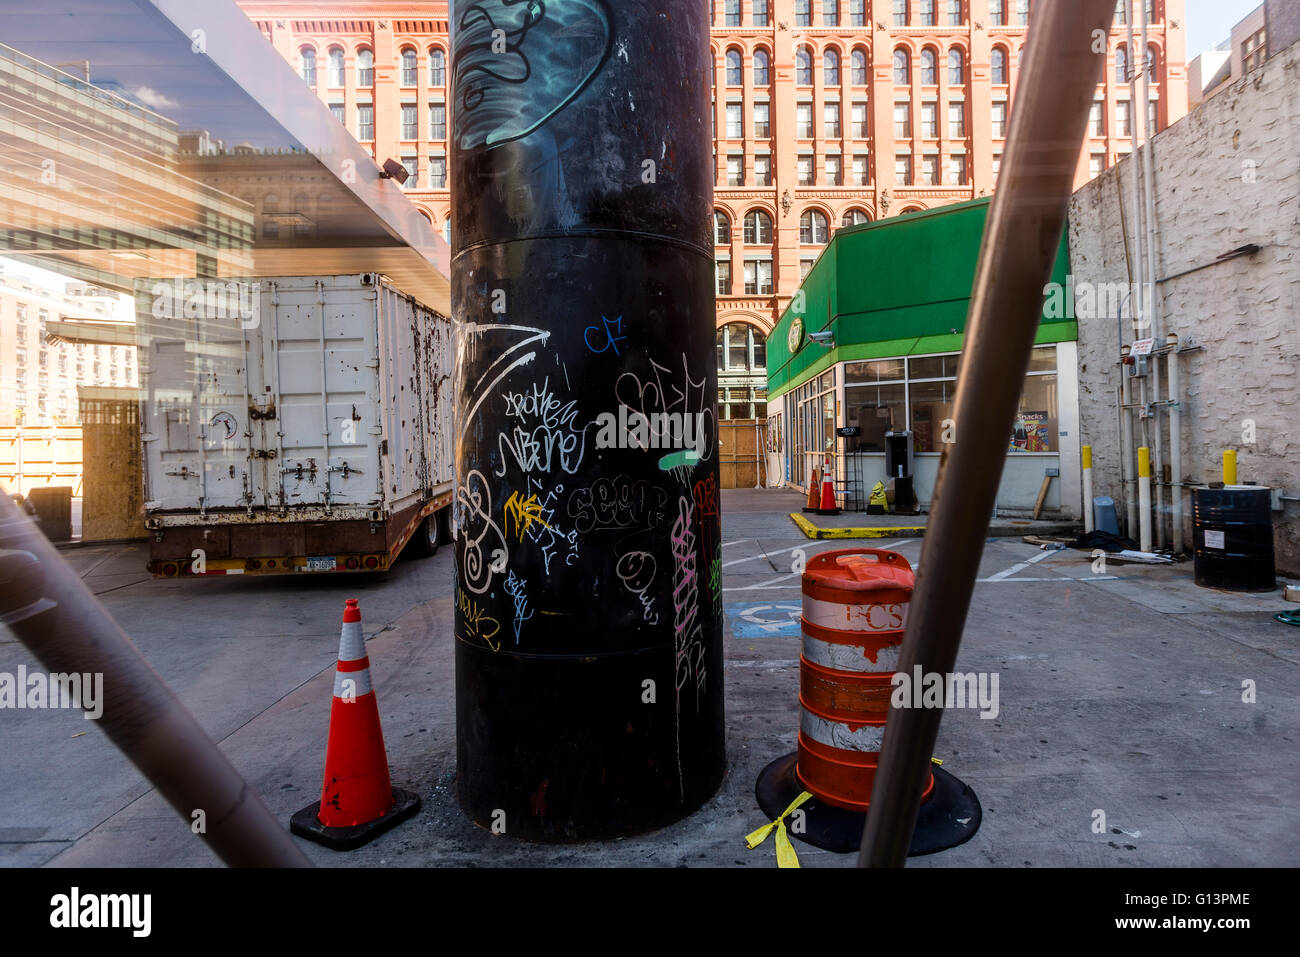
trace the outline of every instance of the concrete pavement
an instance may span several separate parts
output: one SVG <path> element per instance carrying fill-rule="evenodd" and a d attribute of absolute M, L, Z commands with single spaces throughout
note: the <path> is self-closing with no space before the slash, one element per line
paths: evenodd
<path fill-rule="evenodd" d="M 1300 777 L 1295 745 L 1300 729 L 1300 630 L 1272 621 L 1281 595 L 1235 594 L 1196 588 L 1189 566 L 1095 566 L 1082 551 L 1046 552 L 1014 539 L 997 538 L 986 546 L 958 670 L 999 673 L 999 714 L 991 720 L 967 709 L 945 714 L 937 749 L 947 768 L 974 788 L 984 806 L 984 823 L 972 842 L 911 865 L 1091 866 L 1288 865 L 1300 858 L 1300 812 L 1291 796 Z M 791 523 L 788 491 L 740 490 L 723 493 L 723 599 L 726 615 L 727 775 L 717 795 L 687 820 L 646 835 L 583 845 L 531 845 L 481 830 L 463 818 L 454 800 L 454 701 L 450 548 L 429 559 L 401 562 L 389 575 L 346 578 L 237 578 L 155 581 L 143 574 L 140 548 L 76 549 L 65 554 L 286 827 L 289 815 L 318 795 L 343 598 L 360 597 L 394 782 L 418 790 L 425 802 L 418 816 L 361 850 L 341 854 L 301 841 L 306 854 L 322 866 L 774 866 L 771 841 L 750 852 L 742 838 L 765 821 L 753 797 L 754 778 L 769 761 L 794 749 L 798 715 L 798 584 L 794 556 L 853 546 L 891 547 L 917 564 L 921 540 L 810 541 Z M 95 728 L 75 712 L 0 711 L 0 865 L 212 865 L 214 856 Z M 852 866 L 852 855 L 832 855 L 795 841 L 803 866 Z M 0 635 L 0 672 L 35 663 L 7 633 Z M 1254 682 L 1255 703 L 1243 702 L 1243 682 Z M 1107 816 L 1105 834 L 1092 831 L 1098 810 Z"/>

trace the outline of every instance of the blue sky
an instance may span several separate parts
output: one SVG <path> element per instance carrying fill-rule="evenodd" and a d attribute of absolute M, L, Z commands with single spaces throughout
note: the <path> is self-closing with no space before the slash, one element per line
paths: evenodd
<path fill-rule="evenodd" d="M 1186 39 L 1186 56 L 1189 61 L 1203 51 L 1211 49 L 1220 42 L 1228 38 L 1232 27 L 1261 4 L 1263 0 L 1185 0 Z"/>

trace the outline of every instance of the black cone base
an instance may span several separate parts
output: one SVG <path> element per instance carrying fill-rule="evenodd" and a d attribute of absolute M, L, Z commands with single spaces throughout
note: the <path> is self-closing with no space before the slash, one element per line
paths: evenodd
<path fill-rule="evenodd" d="M 929 800 L 921 805 L 908 856 L 918 856 L 939 852 L 965 843 L 977 832 L 982 819 L 982 808 L 973 790 L 937 764 L 933 769 L 935 786 Z M 814 796 L 799 807 L 806 812 L 804 833 L 794 833 L 787 819 L 787 829 L 791 835 L 813 846 L 837 853 L 849 853 L 860 849 L 867 814 L 847 810 L 821 802 Z M 794 775 L 798 752 L 793 752 L 774 761 L 764 768 L 756 782 L 755 793 L 760 807 L 769 820 L 773 820 L 805 790 Z"/>
<path fill-rule="evenodd" d="M 388 812 L 373 821 L 349 827 L 328 827 L 320 823 L 318 816 L 320 802 L 316 801 L 294 814 L 290 822 L 291 833 L 335 850 L 350 850 L 362 846 L 416 813 L 422 804 L 419 796 L 412 792 L 393 787 L 394 805 Z"/>

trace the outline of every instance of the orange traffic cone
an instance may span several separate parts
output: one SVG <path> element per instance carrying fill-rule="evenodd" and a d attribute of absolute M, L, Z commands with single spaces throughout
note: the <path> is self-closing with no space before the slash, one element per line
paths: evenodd
<path fill-rule="evenodd" d="M 344 612 L 327 745 L 323 786 L 320 801 L 300 810 L 290 819 L 291 832 L 337 850 L 351 849 L 364 844 L 419 810 L 421 800 L 415 793 L 392 788 L 375 693 L 373 688 L 357 599 L 348 599 Z"/>
<path fill-rule="evenodd" d="M 835 497 L 831 466 L 828 458 L 822 479 L 820 501 L 820 506 L 816 509 L 817 515 L 840 515 L 840 510 L 836 502 Z"/>
<path fill-rule="evenodd" d="M 808 499 L 807 504 L 801 509 L 805 512 L 816 512 L 819 508 L 819 499 L 821 483 L 821 471 L 820 467 L 814 467 L 811 474 L 808 493 Z"/>

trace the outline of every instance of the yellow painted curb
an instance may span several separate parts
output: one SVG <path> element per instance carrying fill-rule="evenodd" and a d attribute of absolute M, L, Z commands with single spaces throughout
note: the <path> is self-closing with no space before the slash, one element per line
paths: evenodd
<path fill-rule="evenodd" d="M 810 539 L 840 539 L 910 537 L 924 535 L 926 526 L 821 528 L 799 513 L 790 513 L 790 517 L 802 532 Z"/>

